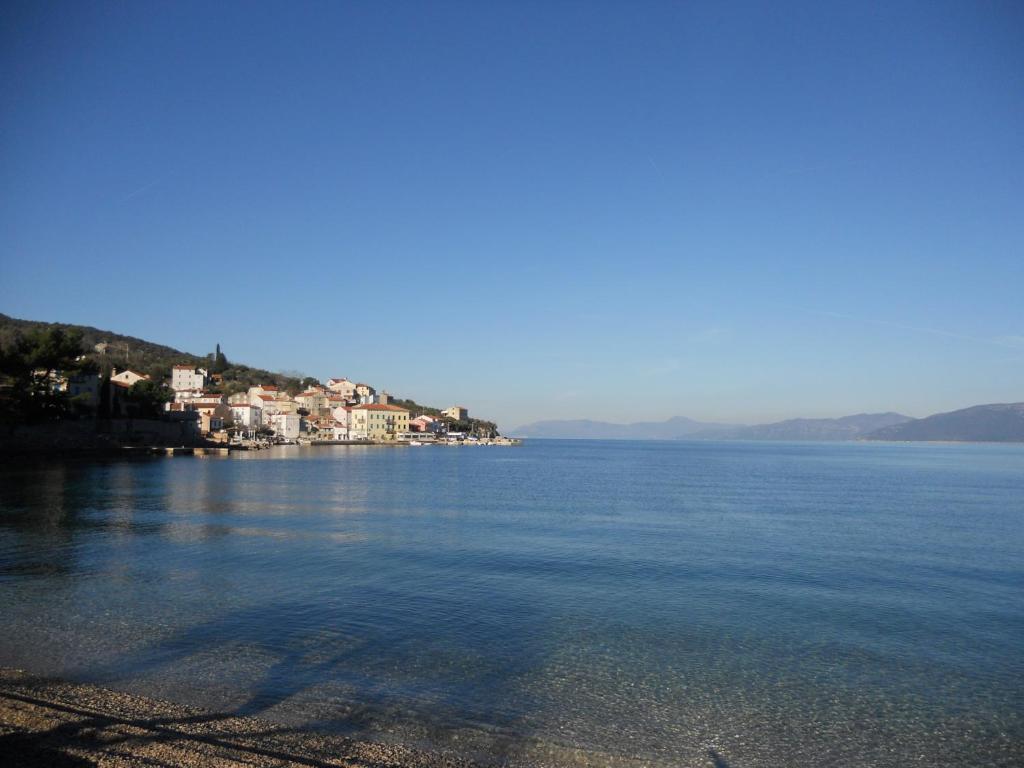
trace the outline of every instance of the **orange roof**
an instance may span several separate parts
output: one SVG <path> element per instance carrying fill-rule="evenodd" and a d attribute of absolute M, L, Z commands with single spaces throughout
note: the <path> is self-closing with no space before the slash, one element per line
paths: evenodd
<path fill-rule="evenodd" d="M 399 411 L 408 413 L 407 409 L 402 408 L 397 406 L 380 404 L 365 404 L 363 405 L 354 406 L 354 409 L 367 410 L 376 410 Z"/>

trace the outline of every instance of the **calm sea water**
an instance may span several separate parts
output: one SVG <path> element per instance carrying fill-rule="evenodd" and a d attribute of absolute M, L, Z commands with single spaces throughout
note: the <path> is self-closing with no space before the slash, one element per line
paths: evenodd
<path fill-rule="evenodd" d="M 493 761 L 533 761 L 556 765 L 759 766 L 947 766 L 1024 764 L 1024 446 L 532 441 L 519 448 L 286 448 L 229 457 L 7 465 L 0 472 L 0 663 L 275 721 L 422 745 Z"/>

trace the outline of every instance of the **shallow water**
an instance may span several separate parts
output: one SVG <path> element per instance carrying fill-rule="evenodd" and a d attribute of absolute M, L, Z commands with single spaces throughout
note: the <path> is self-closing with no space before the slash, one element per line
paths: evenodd
<path fill-rule="evenodd" d="M 409 742 L 489 760 L 591 765 L 810 766 L 1023 765 L 1024 761 L 1024 446 L 531 441 L 518 448 L 286 448 L 229 457 L 7 465 L 0 473 L 0 663 L 217 709 L 374 738 Z"/>

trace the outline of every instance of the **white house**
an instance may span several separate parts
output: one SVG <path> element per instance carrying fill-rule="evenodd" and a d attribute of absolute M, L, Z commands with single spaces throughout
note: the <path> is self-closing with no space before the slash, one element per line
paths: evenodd
<path fill-rule="evenodd" d="M 343 405 L 331 408 L 331 415 L 335 422 L 339 423 L 347 428 L 351 422 L 351 417 L 352 407 Z"/>
<path fill-rule="evenodd" d="M 229 405 L 232 414 L 232 418 L 236 425 L 243 427 L 246 431 L 255 431 L 262 425 L 262 409 L 257 406 L 251 405 L 247 403 L 234 403 Z"/>
<path fill-rule="evenodd" d="M 276 435 L 285 439 L 292 440 L 296 439 L 300 436 L 301 418 L 297 413 L 278 413 L 270 416 L 270 425 L 274 430 Z"/>
<path fill-rule="evenodd" d="M 226 403 L 226 398 L 223 394 L 200 393 L 190 400 L 196 406 L 217 405 Z"/>
<path fill-rule="evenodd" d="M 204 369 L 186 365 L 176 365 L 172 367 L 172 377 L 171 386 L 176 392 L 190 390 L 197 390 L 202 391 L 207 384 L 209 379 L 208 372 Z"/>

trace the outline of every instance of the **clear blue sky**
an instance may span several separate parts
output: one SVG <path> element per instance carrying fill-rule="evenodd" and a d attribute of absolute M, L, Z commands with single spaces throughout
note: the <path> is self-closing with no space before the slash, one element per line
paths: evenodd
<path fill-rule="evenodd" d="M 959 3 L 363 3 L 7 2 L 0 9 L 0 311 L 19 317 L 90 324 L 205 354 L 219 341 L 230 358 L 260 366 L 353 377 L 440 406 L 457 402 L 508 427 L 539 418 L 655 419 L 677 415 L 739 422 L 896 409 L 916 416 L 983 402 L 1024 400 L 1024 4 L 964 1 Z"/>

